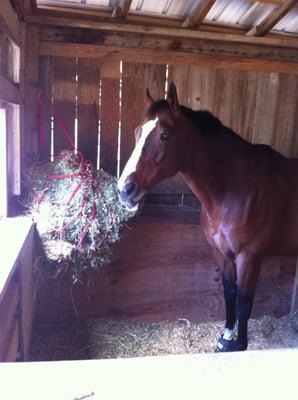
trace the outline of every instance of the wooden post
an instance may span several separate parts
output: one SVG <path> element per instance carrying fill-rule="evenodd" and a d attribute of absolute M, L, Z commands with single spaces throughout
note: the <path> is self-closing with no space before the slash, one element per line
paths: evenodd
<path fill-rule="evenodd" d="M 21 132 L 22 162 L 22 166 L 29 166 L 37 158 L 38 146 L 38 141 L 37 132 L 35 131 L 38 93 L 39 73 L 39 27 L 35 25 L 31 25 L 23 23 L 21 25 L 21 36 L 22 40 L 21 47 L 21 82 L 20 82 L 22 101 L 21 114 Z"/>
<path fill-rule="evenodd" d="M 19 44 L 20 40 L 20 24 L 14 11 L 9 0 L 1 0 L 0 5 L 0 24 L 4 26 L 4 28 L 8 34 L 15 42 L 15 43 Z"/>

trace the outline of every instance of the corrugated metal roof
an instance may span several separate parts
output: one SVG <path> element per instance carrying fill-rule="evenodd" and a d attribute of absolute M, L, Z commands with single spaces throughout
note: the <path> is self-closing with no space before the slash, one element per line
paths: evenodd
<path fill-rule="evenodd" d="M 272 5 L 271 3 L 251 0 L 216 0 L 206 16 L 203 22 L 222 26 L 233 27 L 237 26 L 248 29 L 262 22 L 278 5 L 275 0 Z M 169 19 L 182 20 L 186 19 L 204 0 L 133 0 L 128 14 L 143 15 L 149 17 L 165 17 Z M 37 5 L 48 5 L 70 7 L 78 7 L 96 9 L 111 12 L 118 1 L 116 0 L 37 0 Z M 298 33 L 298 6 L 289 11 L 276 25 L 273 30 L 288 33 Z"/>
<path fill-rule="evenodd" d="M 289 12 L 286 16 L 281 19 L 279 23 L 277 23 L 273 30 L 282 31 L 292 33 L 290 32 L 297 33 L 298 35 L 298 6 L 289 11 Z"/>
<path fill-rule="evenodd" d="M 133 0 L 130 8 L 130 12 L 139 14 L 146 15 L 150 14 L 156 16 L 156 14 L 169 18 L 176 18 L 183 19 L 187 17 L 203 0 L 187 0 L 183 1 L 179 0 Z"/>

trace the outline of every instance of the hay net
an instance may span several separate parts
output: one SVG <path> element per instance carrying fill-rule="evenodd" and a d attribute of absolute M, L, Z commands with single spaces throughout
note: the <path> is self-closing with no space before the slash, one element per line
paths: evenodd
<path fill-rule="evenodd" d="M 85 161 L 72 151 L 65 150 L 53 161 L 45 161 L 38 163 L 30 170 L 29 188 L 29 194 L 26 201 L 27 212 L 37 224 L 37 228 L 41 238 L 46 258 L 43 268 L 52 276 L 57 276 L 62 272 L 66 272 L 72 275 L 74 282 L 88 269 L 94 270 L 102 268 L 110 262 L 112 244 L 119 240 L 120 230 L 122 223 L 134 215 L 119 203 L 116 186 L 116 178 L 101 170 L 97 170 L 89 161 Z"/>

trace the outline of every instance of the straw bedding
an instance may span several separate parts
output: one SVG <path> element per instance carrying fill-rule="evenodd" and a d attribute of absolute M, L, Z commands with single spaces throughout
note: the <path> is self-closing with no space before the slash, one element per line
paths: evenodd
<path fill-rule="evenodd" d="M 83 359 L 98 359 L 175 354 L 184 354 L 213 352 L 218 338 L 222 332 L 224 323 L 220 321 L 215 323 L 196 323 L 183 319 L 175 321 L 165 321 L 158 323 L 142 323 L 126 320 L 104 319 L 94 319 L 79 323 L 67 320 L 54 321 L 36 321 L 31 349 L 31 360 L 60 360 Z M 250 320 L 249 329 L 249 350 L 298 347 L 298 331 L 288 315 L 278 319 L 266 315 L 265 317 Z"/>

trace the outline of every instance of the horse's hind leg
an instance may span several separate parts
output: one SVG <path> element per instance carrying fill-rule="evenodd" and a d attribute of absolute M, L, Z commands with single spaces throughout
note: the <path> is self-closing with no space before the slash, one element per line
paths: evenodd
<path fill-rule="evenodd" d="M 234 351 L 246 350 L 248 342 L 247 337 L 247 333 L 248 321 L 250 317 L 257 282 L 260 270 L 261 260 L 255 257 L 248 256 L 244 254 L 238 255 L 236 260 L 237 274 L 237 309 L 238 329 L 237 342 L 236 340 Z"/>

